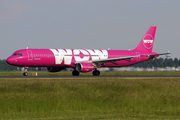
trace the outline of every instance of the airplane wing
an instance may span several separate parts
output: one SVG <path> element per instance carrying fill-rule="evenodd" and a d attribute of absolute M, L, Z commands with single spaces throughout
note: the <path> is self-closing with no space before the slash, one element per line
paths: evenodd
<path fill-rule="evenodd" d="M 117 64 L 116 61 L 119 61 L 124 60 L 131 61 L 129 60 L 136 57 L 140 57 L 140 55 L 136 55 L 138 56 L 130 56 L 124 57 L 112 58 L 106 59 L 102 59 L 98 60 L 100 59 L 88 61 L 78 61 L 74 63 L 77 64 L 83 62 L 93 63 L 97 66 L 107 64 L 105 63 L 110 62 L 116 64 Z"/>
<path fill-rule="evenodd" d="M 109 62 L 116 64 L 119 64 L 115 61 L 127 60 L 125 61 L 132 61 L 130 60 L 136 57 L 146 56 L 147 57 L 153 57 L 159 55 L 163 55 L 170 54 L 172 53 L 160 53 L 162 54 L 158 54 L 146 55 L 138 55 L 134 56 L 120 57 L 116 58 L 102 59 L 93 60 L 87 61 L 76 61 L 75 64 L 77 64 L 83 62 L 89 63 L 93 63 L 97 66 L 101 65 L 105 65 L 108 61 Z"/>

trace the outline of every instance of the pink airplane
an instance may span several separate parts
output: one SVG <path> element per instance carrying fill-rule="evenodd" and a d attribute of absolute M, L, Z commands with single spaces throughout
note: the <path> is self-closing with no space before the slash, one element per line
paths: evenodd
<path fill-rule="evenodd" d="M 155 35 L 156 30 L 156 26 L 151 26 L 140 42 L 138 46 L 133 50 L 112 50 L 90 49 L 23 49 L 16 51 L 9 57 L 6 60 L 8 64 L 16 66 L 20 66 L 25 68 L 25 72 L 23 73 L 24 77 L 28 75 L 27 71 L 28 67 L 47 67 L 48 72 L 57 72 L 67 68 L 73 68 L 72 75 L 74 76 L 78 76 L 80 72 L 87 72 L 94 71 L 91 73 L 95 76 L 100 76 L 100 71 L 96 68 L 103 67 L 120 67 L 127 66 L 131 65 L 150 60 L 151 59 L 158 57 L 160 55 L 164 55 L 169 54 L 171 53 L 164 53 L 160 54 L 153 52 L 152 52 Z"/>

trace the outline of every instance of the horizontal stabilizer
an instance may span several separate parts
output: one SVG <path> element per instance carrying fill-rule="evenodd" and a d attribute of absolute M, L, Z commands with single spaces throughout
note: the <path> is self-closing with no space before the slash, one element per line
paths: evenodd
<path fill-rule="evenodd" d="M 168 52 L 169 53 L 162 53 L 158 54 L 146 55 L 142 55 L 140 56 L 152 57 L 162 55 L 172 54 Z"/>
<path fill-rule="evenodd" d="M 149 55 L 152 57 L 162 55 L 172 54 L 170 53 L 159 53 L 161 54 L 157 54 Z"/>

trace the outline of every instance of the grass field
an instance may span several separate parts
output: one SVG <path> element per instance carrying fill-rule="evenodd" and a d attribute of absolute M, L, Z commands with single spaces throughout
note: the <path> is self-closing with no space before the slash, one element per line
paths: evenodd
<path fill-rule="evenodd" d="M 57 78 L 53 79 L 21 78 L 7 79 L 3 78 L 5 79 L 0 79 L 0 118 L 6 120 L 4 119 L 31 120 L 54 120 L 58 119 L 67 120 L 94 120 L 98 119 L 109 120 L 131 119 L 135 120 L 144 119 L 159 119 L 163 120 L 174 119 L 180 119 L 180 78 Z"/>

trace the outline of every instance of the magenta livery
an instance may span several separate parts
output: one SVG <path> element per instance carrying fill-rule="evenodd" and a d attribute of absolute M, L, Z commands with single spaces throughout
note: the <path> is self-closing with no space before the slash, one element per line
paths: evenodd
<path fill-rule="evenodd" d="M 156 30 L 156 26 L 151 26 L 140 42 L 138 46 L 133 50 L 112 50 L 90 49 L 22 49 L 14 52 L 11 56 L 7 58 L 7 63 L 12 65 L 17 66 L 25 67 L 24 77 L 28 75 L 27 70 L 28 67 L 47 67 L 48 71 L 51 72 L 57 72 L 67 68 L 73 68 L 72 75 L 77 76 L 78 76 L 80 72 L 87 72 L 94 71 L 91 73 L 95 76 L 100 76 L 100 71 L 96 68 L 103 67 L 120 67 L 132 65 L 152 59 L 161 55 L 170 54 L 168 53 L 164 53 L 160 54 L 153 52 L 152 52 L 155 35 Z"/>

